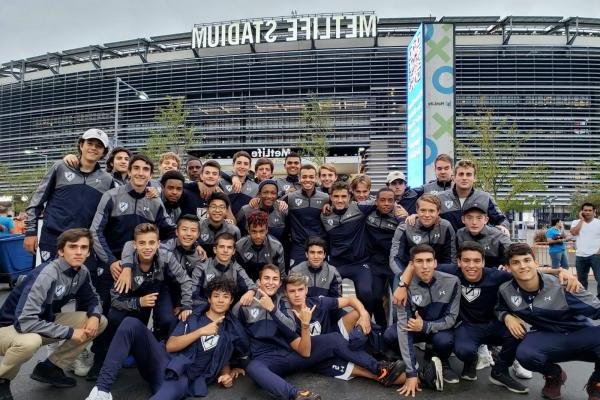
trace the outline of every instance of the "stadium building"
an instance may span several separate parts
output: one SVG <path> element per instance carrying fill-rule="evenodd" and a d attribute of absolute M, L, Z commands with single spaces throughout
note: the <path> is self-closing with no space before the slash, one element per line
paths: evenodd
<path fill-rule="evenodd" d="M 54 161 L 73 148 L 74 139 L 91 126 L 113 133 L 117 124 L 119 143 L 134 149 L 144 144 L 149 131 L 156 128 L 157 109 L 168 104 L 169 97 L 182 98 L 199 142 L 189 153 L 227 157 L 240 148 L 257 155 L 280 154 L 298 148 L 299 138 L 308 131 L 300 119 L 308 101 L 314 97 L 331 105 L 330 155 L 346 173 L 355 173 L 361 168 L 381 184 L 388 169 L 406 169 L 406 74 L 407 46 L 421 23 L 439 22 L 455 25 L 455 137 L 468 147 L 475 132 L 467 126 L 482 107 L 493 111 L 495 118 L 507 120 L 506 141 L 528 134 L 518 167 L 544 162 L 550 169 L 548 188 L 555 205 L 568 205 L 574 188 L 591 179 L 584 162 L 600 158 L 600 19 L 551 17 L 474 17 L 378 18 L 371 12 L 354 13 L 309 15 L 222 22 L 198 25 L 189 32 L 103 44 L 42 55 L 0 64 L 0 131 L 3 141 L 0 162 L 15 170 Z"/>

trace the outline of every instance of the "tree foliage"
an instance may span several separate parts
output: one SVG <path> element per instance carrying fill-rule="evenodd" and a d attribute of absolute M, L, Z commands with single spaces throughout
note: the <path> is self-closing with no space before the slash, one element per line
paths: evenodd
<path fill-rule="evenodd" d="M 547 166 L 541 163 L 522 167 L 518 165 L 520 160 L 526 156 L 522 148 L 529 138 L 529 134 L 517 132 L 515 124 L 509 125 L 506 119 L 498 119 L 490 109 L 480 109 L 475 117 L 466 121 L 466 127 L 474 133 L 469 137 L 470 145 L 457 141 L 457 151 L 460 158 L 467 158 L 473 160 L 477 166 L 477 180 L 476 185 L 483 190 L 489 192 L 503 211 L 521 211 L 530 210 L 540 205 L 540 199 L 526 193 L 546 191 L 547 187 L 546 182 L 548 171 Z"/>
<path fill-rule="evenodd" d="M 594 204 L 597 208 L 600 207 L 600 162 L 595 160 L 587 160 L 583 165 L 577 168 L 575 176 L 585 182 L 577 186 L 572 196 L 572 208 L 571 213 L 574 218 L 576 217 L 580 210 L 580 204 L 588 202 Z"/>
<path fill-rule="evenodd" d="M 174 98 L 168 97 L 169 103 L 165 106 L 159 108 L 157 116 L 155 118 L 156 128 L 150 130 L 146 145 L 140 151 L 149 156 L 156 164 L 161 154 L 171 151 L 181 156 L 185 155 L 192 146 L 199 144 L 200 140 L 195 133 L 194 127 L 187 124 L 187 119 L 190 113 L 185 110 L 184 98 Z"/>
<path fill-rule="evenodd" d="M 45 165 L 36 166 L 31 168 L 20 168 L 16 169 L 12 168 L 7 164 L 0 164 L 0 187 L 2 187 L 2 196 L 12 196 L 14 208 L 16 212 L 23 211 L 27 206 L 36 187 L 44 175 L 46 174 L 47 170 Z"/>
<path fill-rule="evenodd" d="M 306 103 L 300 115 L 300 121 L 307 131 L 300 139 L 299 145 L 301 150 L 301 156 L 308 159 L 317 166 L 324 164 L 329 151 L 329 147 L 328 136 L 331 131 L 333 123 L 333 119 L 331 115 L 332 103 L 328 100 L 319 100 L 316 96 L 312 96 Z"/>

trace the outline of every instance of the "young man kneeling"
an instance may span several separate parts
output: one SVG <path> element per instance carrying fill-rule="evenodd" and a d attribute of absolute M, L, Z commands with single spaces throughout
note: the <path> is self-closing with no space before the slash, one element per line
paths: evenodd
<path fill-rule="evenodd" d="M 187 321 L 180 321 L 165 345 L 157 341 L 151 331 L 138 318 L 126 317 L 120 325 L 113 339 L 96 384 L 86 400 L 112 400 L 110 392 L 125 358 L 131 353 L 135 359 L 137 367 L 143 379 L 149 383 L 153 395 L 151 399 L 171 399 L 176 400 L 188 397 L 207 396 L 207 384 L 216 382 L 229 389 L 237 377 L 244 374 L 243 370 L 231 367 L 229 363 L 234 354 L 246 355 L 248 340 L 243 329 L 237 320 L 232 317 L 229 311 L 234 298 L 235 284 L 227 278 L 217 277 L 208 283 L 207 288 L 208 304 L 197 308 Z"/>

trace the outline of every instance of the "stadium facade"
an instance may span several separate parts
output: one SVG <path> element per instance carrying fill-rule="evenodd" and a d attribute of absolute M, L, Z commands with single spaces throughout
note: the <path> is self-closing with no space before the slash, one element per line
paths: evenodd
<path fill-rule="evenodd" d="M 143 145 L 150 129 L 156 128 L 157 109 L 167 104 L 169 97 L 184 97 L 189 119 L 202 143 L 190 150 L 192 154 L 226 156 L 241 148 L 261 155 L 295 149 L 306 130 L 299 119 L 308 99 L 315 97 L 330 102 L 332 121 L 330 144 L 332 157 L 363 157 L 365 171 L 381 183 L 388 168 L 406 168 L 406 47 L 421 23 L 453 23 L 455 32 L 455 137 L 469 148 L 474 132 L 467 126 L 482 107 L 491 110 L 496 118 L 508 121 L 505 141 L 523 135 L 529 135 L 517 168 L 542 162 L 549 166 L 548 192 L 537 195 L 555 196 L 554 205 L 567 205 L 575 187 L 592 179 L 585 171 L 585 161 L 600 159 L 600 19 L 551 17 L 476 17 L 378 18 L 374 32 L 370 18 L 376 18 L 372 12 L 338 14 L 360 25 L 336 24 L 336 15 L 293 16 L 313 26 L 295 26 L 291 17 L 283 17 L 224 22 L 199 25 L 192 32 L 117 42 L 52 53 L 0 65 L 0 132 L 3 142 L 0 163 L 7 163 L 12 168 L 24 168 L 62 157 L 80 133 L 91 126 L 114 132 L 117 77 L 150 97 L 144 102 L 131 92 L 121 91 L 118 106 L 119 142 L 132 149 Z M 231 34 L 230 25 L 238 25 L 237 36 Z"/>

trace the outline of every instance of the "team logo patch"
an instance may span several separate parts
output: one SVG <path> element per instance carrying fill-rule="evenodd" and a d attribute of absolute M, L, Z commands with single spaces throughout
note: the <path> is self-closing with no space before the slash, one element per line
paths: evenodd
<path fill-rule="evenodd" d="M 50 257 L 50 252 L 46 251 L 42 251 L 41 250 L 40 255 L 43 261 L 47 261 Z"/>
<path fill-rule="evenodd" d="M 128 208 L 128 203 L 126 202 L 120 202 L 118 205 L 118 207 L 121 212 L 125 212 Z"/>
<path fill-rule="evenodd" d="M 333 226 L 334 222 L 333 219 L 328 219 L 330 220 L 327 220 L 328 225 Z"/>
<path fill-rule="evenodd" d="M 58 297 L 62 297 L 60 296 L 64 295 L 66 290 L 64 285 L 58 285 L 55 289 L 55 295 Z"/>
<path fill-rule="evenodd" d="M 64 174 L 65 178 L 70 182 L 75 178 L 75 174 L 74 173 L 70 171 L 66 171 Z"/>
<path fill-rule="evenodd" d="M 449 200 L 448 200 L 444 202 L 445 207 L 447 208 L 451 208 L 453 204 L 453 201 Z"/>
<path fill-rule="evenodd" d="M 422 300 L 423 300 L 422 295 L 416 294 L 411 296 L 412 302 L 418 305 L 421 304 Z"/>
<path fill-rule="evenodd" d="M 300 198 L 296 198 L 295 201 L 296 206 L 300 206 L 302 203 L 302 199 Z"/>
<path fill-rule="evenodd" d="M 202 336 L 201 339 L 201 344 L 203 348 L 204 351 L 207 351 L 217 346 L 219 339 L 219 335 L 213 335 L 209 336 Z"/>
<path fill-rule="evenodd" d="M 73 281 L 71 285 L 72 287 L 76 287 L 78 283 L 78 279 L 77 279 L 73 280 Z"/>
<path fill-rule="evenodd" d="M 419 244 L 421 242 L 422 238 L 420 235 L 413 235 L 412 238 L 414 243 Z"/>
<path fill-rule="evenodd" d="M 258 317 L 260 313 L 260 309 L 258 308 L 252 308 L 248 311 L 250 311 L 250 315 L 254 318 L 258 318 Z"/>
<path fill-rule="evenodd" d="M 289 188 L 290 190 L 290 185 L 284 185 L 284 189 L 286 192 Z"/>
<path fill-rule="evenodd" d="M 468 287 L 463 286 L 461 289 L 462 293 L 462 296 L 469 302 L 471 302 L 475 300 L 479 297 L 481 293 L 481 289 L 480 288 L 476 288 Z"/>
<path fill-rule="evenodd" d="M 252 254 L 251 252 L 247 252 L 244 254 L 246 259 L 250 259 L 252 258 Z"/>
<path fill-rule="evenodd" d="M 97 268 L 97 275 L 100 276 L 103 274 L 104 270 L 103 268 Z"/>
<path fill-rule="evenodd" d="M 515 306 L 519 307 L 522 301 L 522 297 L 517 295 L 513 296 L 511 296 L 511 301 Z"/>
<path fill-rule="evenodd" d="M 227 191 L 231 191 L 232 189 L 232 185 L 226 185 L 226 189 Z"/>
<path fill-rule="evenodd" d="M 144 280 L 143 276 L 142 276 L 139 275 L 134 277 L 134 281 L 139 285 L 141 285 L 142 284 Z"/>
<path fill-rule="evenodd" d="M 150 208 L 145 206 L 143 207 L 143 211 L 150 211 Z"/>
<path fill-rule="evenodd" d="M 290 267 L 294 265 L 295 264 L 295 260 L 294 259 L 290 259 Z"/>
<path fill-rule="evenodd" d="M 214 280 L 215 274 L 213 273 L 211 273 L 206 275 L 206 281 L 207 283 L 211 281 L 213 278 Z"/>
<path fill-rule="evenodd" d="M 375 218 L 373 216 L 369 216 L 368 219 L 368 221 L 373 223 L 375 222 Z"/>
<path fill-rule="evenodd" d="M 321 325 L 319 321 L 314 321 L 312 322 L 311 322 L 309 327 L 310 335 L 313 336 L 317 336 L 321 334 L 321 329 L 322 329 Z"/>
<path fill-rule="evenodd" d="M 209 234 L 205 233 L 200 235 L 201 239 L 201 240 L 205 242 L 208 241 L 209 237 Z"/>

